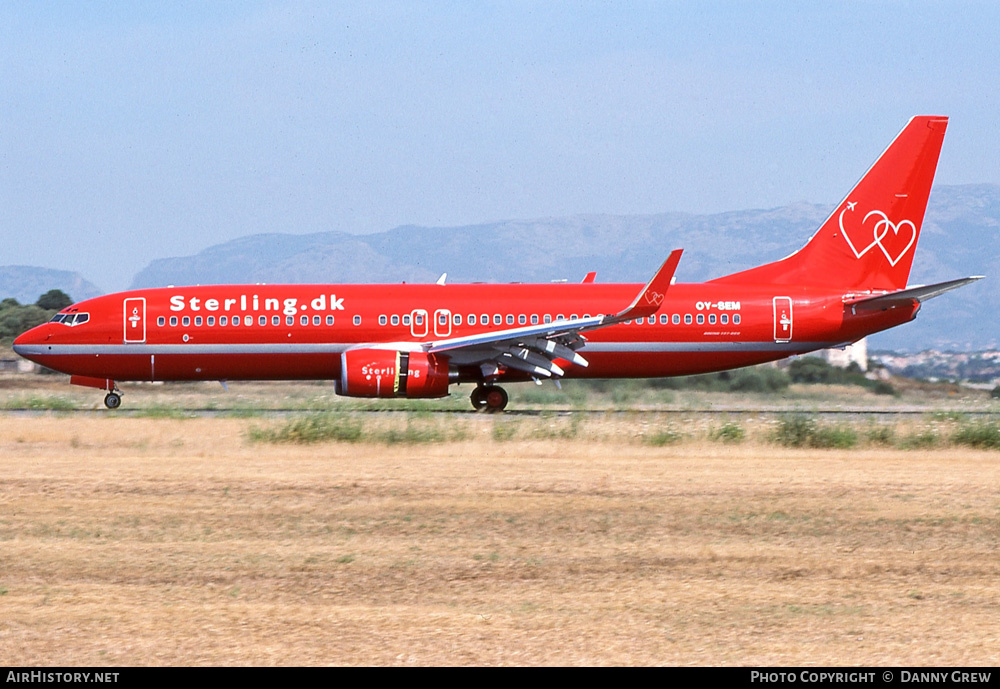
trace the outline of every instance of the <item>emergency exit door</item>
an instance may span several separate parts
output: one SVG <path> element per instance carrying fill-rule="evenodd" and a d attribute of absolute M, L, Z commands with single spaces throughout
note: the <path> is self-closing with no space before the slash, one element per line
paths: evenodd
<path fill-rule="evenodd" d="M 124 300 L 123 305 L 123 320 L 124 334 L 123 339 L 125 343 L 145 343 L 146 335 L 145 312 L 146 301 L 145 298 L 129 298 Z"/>
<path fill-rule="evenodd" d="M 792 340 L 793 324 L 793 320 L 792 301 L 790 297 L 773 297 L 774 336 L 775 342 L 788 342 Z"/>

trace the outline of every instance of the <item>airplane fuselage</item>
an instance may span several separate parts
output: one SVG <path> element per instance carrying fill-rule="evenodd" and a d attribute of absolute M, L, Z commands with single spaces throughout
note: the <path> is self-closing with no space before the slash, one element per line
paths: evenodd
<path fill-rule="evenodd" d="M 83 301 L 63 311 L 70 318 L 86 312 L 84 323 L 50 322 L 18 342 L 18 351 L 48 368 L 75 375 L 124 381 L 292 379 L 339 379 L 342 352 L 358 346 L 386 346 L 450 338 L 617 312 L 643 285 L 558 283 L 494 285 L 275 285 L 207 286 L 138 290 Z M 919 305 L 856 313 L 843 302 L 844 291 L 704 284 L 674 284 L 656 315 L 588 332 L 581 352 L 591 365 L 584 367 L 564 362 L 565 377 L 611 378 L 685 375 L 745 366 L 853 342 L 868 334 L 912 320 Z M 448 357 L 460 373 L 456 381 L 477 381 L 481 376 L 473 364 L 458 351 Z M 498 379 L 525 380 L 521 371 L 511 371 Z"/>

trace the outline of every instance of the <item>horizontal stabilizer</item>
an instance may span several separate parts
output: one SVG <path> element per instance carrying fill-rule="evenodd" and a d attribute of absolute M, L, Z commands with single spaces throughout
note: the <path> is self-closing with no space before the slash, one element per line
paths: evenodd
<path fill-rule="evenodd" d="M 853 306 L 859 306 L 866 309 L 879 309 L 888 308 L 895 305 L 914 301 L 922 302 L 981 279 L 984 276 L 972 276 L 930 285 L 912 287 L 897 291 L 880 294 L 850 295 L 844 299 L 844 303 Z"/>

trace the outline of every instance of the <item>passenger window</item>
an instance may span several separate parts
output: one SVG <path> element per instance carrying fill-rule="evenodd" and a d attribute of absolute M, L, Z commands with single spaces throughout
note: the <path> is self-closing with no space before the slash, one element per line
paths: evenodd
<path fill-rule="evenodd" d="M 326 326 L 330 326 L 334 325 L 334 316 L 332 315 L 327 315 L 326 318 Z M 398 318 L 396 317 L 394 316 L 394 318 Z"/>
<path fill-rule="evenodd" d="M 680 314 L 673 314 L 671 318 L 673 324 L 675 325 L 680 324 Z"/>
<path fill-rule="evenodd" d="M 485 326 L 489 325 L 489 318 L 488 314 L 482 314 L 481 317 L 480 321 L 483 326 Z"/>
<path fill-rule="evenodd" d="M 380 326 L 385 326 L 387 323 L 387 317 L 384 315 L 380 315 L 378 318 L 378 322 Z"/>
<path fill-rule="evenodd" d="M 228 317 L 226 316 L 222 316 L 219 318 L 219 322 L 220 326 L 226 326 L 228 323 Z M 172 323 L 170 324 L 174 325 L 177 324 L 173 322 L 176 319 L 172 318 Z"/>
<path fill-rule="evenodd" d="M 231 326 L 236 327 L 240 325 L 240 317 L 238 316 L 234 316 L 231 321 Z"/>
<path fill-rule="evenodd" d="M 741 323 L 741 318 L 740 314 L 734 314 L 733 317 L 733 323 L 737 325 Z"/>
<path fill-rule="evenodd" d="M 702 314 L 697 314 L 697 319 L 696 317 L 697 323 L 698 325 L 704 324 L 705 320 L 704 315 Z"/>
<path fill-rule="evenodd" d="M 157 325 L 160 326 L 164 326 L 166 321 L 165 317 L 161 316 L 157 318 Z"/>
<path fill-rule="evenodd" d="M 539 318 L 537 314 L 533 314 L 531 317 L 531 324 L 536 326 L 539 322 Z"/>
<path fill-rule="evenodd" d="M 214 316 L 210 316 L 208 317 L 207 318 L 207 325 L 211 327 L 215 325 L 216 320 Z"/>
<path fill-rule="evenodd" d="M 714 314 L 710 314 L 709 317 L 709 324 L 713 324 L 713 326 L 716 322 L 716 315 Z"/>
<path fill-rule="evenodd" d="M 170 324 L 172 327 L 178 325 L 178 318 L 175 316 L 171 316 L 170 319 Z"/>
<path fill-rule="evenodd" d="M 509 313 L 506 317 L 506 321 L 508 325 L 513 325 L 515 321 L 513 315 Z"/>
<path fill-rule="evenodd" d="M 402 316 L 402 322 L 404 326 L 409 326 L 411 323 L 411 316 L 408 314 Z"/>
<path fill-rule="evenodd" d="M 267 317 L 263 315 L 260 315 L 258 319 L 258 324 L 261 326 L 266 326 L 267 324 Z"/>
<path fill-rule="evenodd" d="M 244 317 L 244 324 L 247 326 L 252 326 L 253 324 L 253 317 L 249 315 L 248 315 Z"/>
<path fill-rule="evenodd" d="M 547 324 L 552 322 L 552 318 L 550 314 L 545 314 L 543 317 L 543 323 Z"/>
<path fill-rule="evenodd" d="M 527 322 L 527 317 L 522 314 L 518 316 L 518 323 L 521 325 L 525 325 Z"/>
<path fill-rule="evenodd" d="M 691 314 L 685 314 L 684 319 L 684 323 L 689 325 L 691 324 L 693 320 Z"/>
<path fill-rule="evenodd" d="M 399 316 L 394 314 L 390 317 L 390 321 L 391 325 L 396 326 L 398 326 L 400 321 Z"/>
<path fill-rule="evenodd" d="M 303 314 L 300 318 L 300 325 L 305 326 L 307 326 L 309 322 L 308 316 L 304 315 Z"/>
<path fill-rule="evenodd" d="M 195 326 L 200 326 L 203 324 L 203 320 L 202 316 L 196 316 L 195 319 L 195 323 L 194 321 Z"/>
<path fill-rule="evenodd" d="M 476 315 L 474 314 L 469 314 L 468 319 L 468 324 L 471 325 L 476 325 L 477 321 Z"/>
<path fill-rule="evenodd" d="M 294 316 L 286 316 L 286 326 L 293 326 L 294 324 Z"/>
<path fill-rule="evenodd" d="M 494 317 L 493 321 L 495 325 L 502 325 L 502 316 L 499 314 L 495 314 Z"/>
<path fill-rule="evenodd" d="M 190 317 L 185 315 L 182 319 L 182 325 L 186 327 L 190 325 Z"/>
<path fill-rule="evenodd" d="M 274 327 L 280 326 L 281 321 L 280 316 L 276 315 L 275 315 L 273 316 L 272 317 L 272 326 L 276 326 Z"/>
<path fill-rule="evenodd" d="M 353 318 L 353 322 L 355 326 L 357 326 L 361 325 L 361 316 L 356 314 Z"/>
<path fill-rule="evenodd" d="M 316 326 L 320 326 L 321 324 L 321 316 L 319 315 L 314 315 L 312 321 L 313 319 L 313 325 Z"/>
<path fill-rule="evenodd" d="M 666 314 L 661 314 L 660 317 L 660 324 L 663 325 L 667 325 L 669 321 L 669 316 Z"/>
<path fill-rule="evenodd" d="M 728 324 L 729 320 L 729 318 L 728 314 L 723 314 L 720 316 L 720 320 L 721 324 Z"/>
<path fill-rule="evenodd" d="M 462 316 L 459 314 L 455 314 L 453 317 L 453 324 L 457 326 L 462 324 Z"/>

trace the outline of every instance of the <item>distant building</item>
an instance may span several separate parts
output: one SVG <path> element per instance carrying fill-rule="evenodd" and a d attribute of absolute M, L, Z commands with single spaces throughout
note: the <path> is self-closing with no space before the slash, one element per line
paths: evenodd
<path fill-rule="evenodd" d="M 866 372 L 868 368 L 867 338 L 863 338 L 857 342 L 842 349 L 831 349 L 823 350 L 820 354 L 830 365 L 842 368 L 847 368 L 852 363 L 856 363 L 862 372 Z"/>

